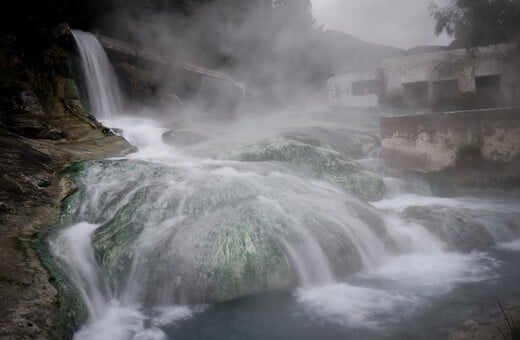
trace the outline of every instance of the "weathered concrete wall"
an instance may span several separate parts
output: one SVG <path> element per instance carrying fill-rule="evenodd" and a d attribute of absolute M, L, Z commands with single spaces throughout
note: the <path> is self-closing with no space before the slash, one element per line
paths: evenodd
<path fill-rule="evenodd" d="M 515 45 L 502 45 L 487 47 L 481 47 L 477 50 L 473 51 L 462 49 L 443 51 L 388 59 L 383 61 L 382 68 L 383 79 L 387 100 L 404 96 L 405 90 L 403 84 L 423 81 L 427 81 L 429 86 L 428 93 L 431 101 L 433 95 L 432 82 L 446 80 L 457 80 L 460 93 L 475 93 L 476 89 L 475 77 L 491 75 L 501 75 L 501 91 L 505 101 L 510 102 L 514 101 L 519 89 L 517 68 L 519 63 L 515 58 Z"/>
<path fill-rule="evenodd" d="M 352 83 L 357 81 L 368 80 L 379 80 L 377 72 L 371 71 L 367 72 L 350 72 L 338 74 L 329 77 L 327 84 L 329 103 L 330 106 L 351 107 L 355 107 L 370 108 L 378 106 L 378 94 L 358 95 L 352 95 Z"/>
<path fill-rule="evenodd" d="M 441 170 L 455 165 L 458 152 L 462 149 L 480 150 L 484 160 L 510 162 L 516 157 L 520 157 L 520 108 L 463 111 L 407 116 L 381 118 L 382 150 L 382 155 L 384 162 L 387 167 L 399 170 L 407 170 L 427 172 Z"/>

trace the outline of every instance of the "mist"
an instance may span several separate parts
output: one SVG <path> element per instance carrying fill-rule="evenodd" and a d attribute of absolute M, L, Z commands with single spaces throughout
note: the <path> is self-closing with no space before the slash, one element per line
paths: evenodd
<path fill-rule="evenodd" d="M 429 7 L 432 2 L 440 6 L 447 6 L 451 0 L 403 0 L 388 2 L 373 0 L 355 0 L 351 1 L 331 0 L 313 0 L 313 12 L 317 22 L 326 28 L 346 32 L 358 38 L 372 42 L 400 48 L 407 49 L 422 45 L 448 45 L 453 40 L 446 34 L 437 37 L 434 33 L 435 23 L 429 12 Z"/>
<path fill-rule="evenodd" d="M 17 0 L 0 33 L 0 155 L 0 257 L 0 335 L 10 339 L 141 340 L 246 339 L 250 340 L 493 339 L 515 332 L 511 320 L 520 318 L 520 194 L 520 3 L 508 0 L 425 0 L 96 0 L 76 2 L 60 0 Z"/>
<path fill-rule="evenodd" d="M 164 56 L 168 59 L 184 61 L 223 71 L 247 86 L 247 99 L 251 104 L 262 102 L 262 106 L 281 109 L 284 105 L 297 103 L 304 105 L 318 102 L 326 104 L 326 95 L 322 90 L 326 84 L 329 68 L 325 43 L 320 39 L 321 31 L 315 25 L 311 7 L 296 1 L 287 1 L 279 4 L 262 1 L 221 1 L 204 5 L 188 16 L 177 12 L 149 11 L 137 15 L 117 10 L 117 15 L 111 16 L 102 30 L 114 36 L 133 42 L 142 48 Z M 211 79 L 205 79 L 199 91 L 200 96 L 185 92 L 186 85 L 181 72 L 172 68 L 168 69 L 163 65 L 146 65 L 147 71 L 154 75 L 160 87 L 176 93 L 189 105 L 203 97 L 215 109 L 213 97 L 218 96 L 224 103 L 226 95 L 233 96 L 218 84 L 214 86 Z M 235 110 L 231 106 L 223 110 Z"/>

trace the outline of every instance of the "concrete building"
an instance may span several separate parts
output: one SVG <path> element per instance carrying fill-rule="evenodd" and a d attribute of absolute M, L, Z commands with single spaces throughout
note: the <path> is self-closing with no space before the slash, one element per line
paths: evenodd
<path fill-rule="evenodd" d="M 329 103 L 332 106 L 370 108 L 377 107 L 379 103 L 380 85 L 381 83 L 376 71 L 368 71 L 366 72 L 349 72 L 333 75 L 329 78 L 327 82 Z"/>
<path fill-rule="evenodd" d="M 381 69 L 385 100 L 390 103 L 401 102 L 404 106 L 422 108 L 435 106 L 437 102 L 462 98 L 470 98 L 472 94 L 484 106 L 490 105 L 494 103 L 512 103 L 518 96 L 519 88 L 518 75 L 519 60 L 514 57 L 516 45 L 498 45 L 489 47 L 481 47 L 477 50 L 457 49 L 388 59 L 383 61 Z"/>
<path fill-rule="evenodd" d="M 483 47 L 474 50 L 460 49 L 434 52 L 396 57 L 384 60 L 379 69 L 371 72 L 352 72 L 331 76 L 328 83 L 329 100 L 330 106 L 370 107 L 380 105 L 410 108 L 414 109 L 457 108 L 491 107 L 501 105 L 518 104 L 520 96 L 520 59 L 517 44 L 503 45 Z"/>

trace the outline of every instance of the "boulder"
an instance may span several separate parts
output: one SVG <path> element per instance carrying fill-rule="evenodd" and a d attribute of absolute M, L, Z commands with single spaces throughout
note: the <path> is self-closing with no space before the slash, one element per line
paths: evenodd
<path fill-rule="evenodd" d="M 335 129 L 320 127 L 309 127 L 292 131 L 283 134 L 283 138 L 298 141 L 307 144 L 318 146 L 328 147 L 336 151 L 349 158 L 356 159 L 369 157 L 372 152 L 380 147 L 380 142 L 379 137 L 367 132 L 357 131 L 353 131 L 345 129 Z"/>
<path fill-rule="evenodd" d="M 208 138 L 203 134 L 196 130 L 184 128 L 185 129 L 178 129 L 171 131 L 165 132 L 162 136 L 162 140 L 167 144 L 173 146 L 187 146 L 199 143 L 204 141 Z"/>
<path fill-rule="evenodd" d="M 244 161 L 277 161 L 289 163 L 294 166 L 312 176 L 325 179 L 340 186 L 354 195 L 364 200 L 378 200 L 383 197 L 385 190 L 385 186 L 382 178 L 375 173 L 363 170 L 361 166 L 356 162 L 325 146 L 317 146 L 316 143 L 310 144 L 294 140 L 285 140 L 281 139 L 248 146 L 242 147 L 235 151 L 234 158 Z"/>
<path fill-rule="evenodd" d="M 470 252 L 474 250 L 482 250 L 494 245 L 496 241 L 488 228 L 491 223 L 486 223 L 486 216 L 496 215 L 495 221 L 491 227 L 496 228 L 502 226 L 508 229 L 512 226 L 514 219 L 505 215 L 499 216 L 497 212 L 487 212 L 484 210 L 478 211 L 453 207 L 439 206 L 413 206 L 403 210 L 403 216 L 410 221 L 418 222 L 446 243 L 450 251 L 457 251 Z M 520 230 L 520 224 L 515 228 Z"/>
<path fill-rule="evenodd" d="M 83 163 L 74 167 L 72 175 L 76 179 L 78 191 L 69 197 L 65 204 L 67 215 L 76 215 L 76 219 L 102 223 L 92 238 L 96 259 L 115 292 L 123 292 L 144 304 L 171 303 L 203 303 L 224 301 L 275 290 L 292 288 L 299 283 L 335 277 L 343 277 L 362 268 L 364 255 L 371 247 L 361 246 L 354 241 L 353 235 L 364 238 L 375 247 L 395 248 L 390 244 L 378 240 L 387 234 L 385 223 L 375 210 L 340 190 L 331 190 L 311 181 L 292 175 L 263 174 L 264 167 L 246 162 L 240 165 L 240 171 L 232 168 L 235 162 L 223 167 L 201 167 L 196 171 L 131 160 L 109 160 Z M 316 206 L 313 201 L 320 196 L 329 203 Z M 331 208 L 338 214 L 331 217 Z M 268 169 L 277 169 L 271 163 Z"/>

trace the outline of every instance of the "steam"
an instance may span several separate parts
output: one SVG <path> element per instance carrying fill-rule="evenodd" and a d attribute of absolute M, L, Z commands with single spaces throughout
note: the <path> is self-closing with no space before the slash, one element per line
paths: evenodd
<path fill-rule="evenodd" d="M 248 106 L 251 111 L 251 100 L 262 103 L 262 107 L 279 107 L 288 103 L 324 103 L 326 99 L 325 85 L 328 74 L 327 53 L 320 35 L 322 33 L 315 25 L 309 2 L 289 0 L 275 2 L 267 1 L 224 1 L 210 2 L 189 16 L 176 12 L 148 12 L 138 16 L 118 11 L 111 21 L 112 25 L 104 30 L 111 35 L 135 43 L 148 51 L 154 51 L 167 58 L 189 62 L 220 70 L 245 83 L 254 94 L 254 98 L 249 98 Z M 186 88 L 190 76 L 180 70 L 162 65 L 147 65 L 147 71 L 154 75 L 159 87 L 157 91 L 179 95 L 188 106 L 194 104 L 201 110 L 221 111 L 227 113 L 241 110 L 235 105 L 240 94 L 222 83 L 203 77 L 201 85 L 195 81 L 199 96 L 193 96 Z"/>

